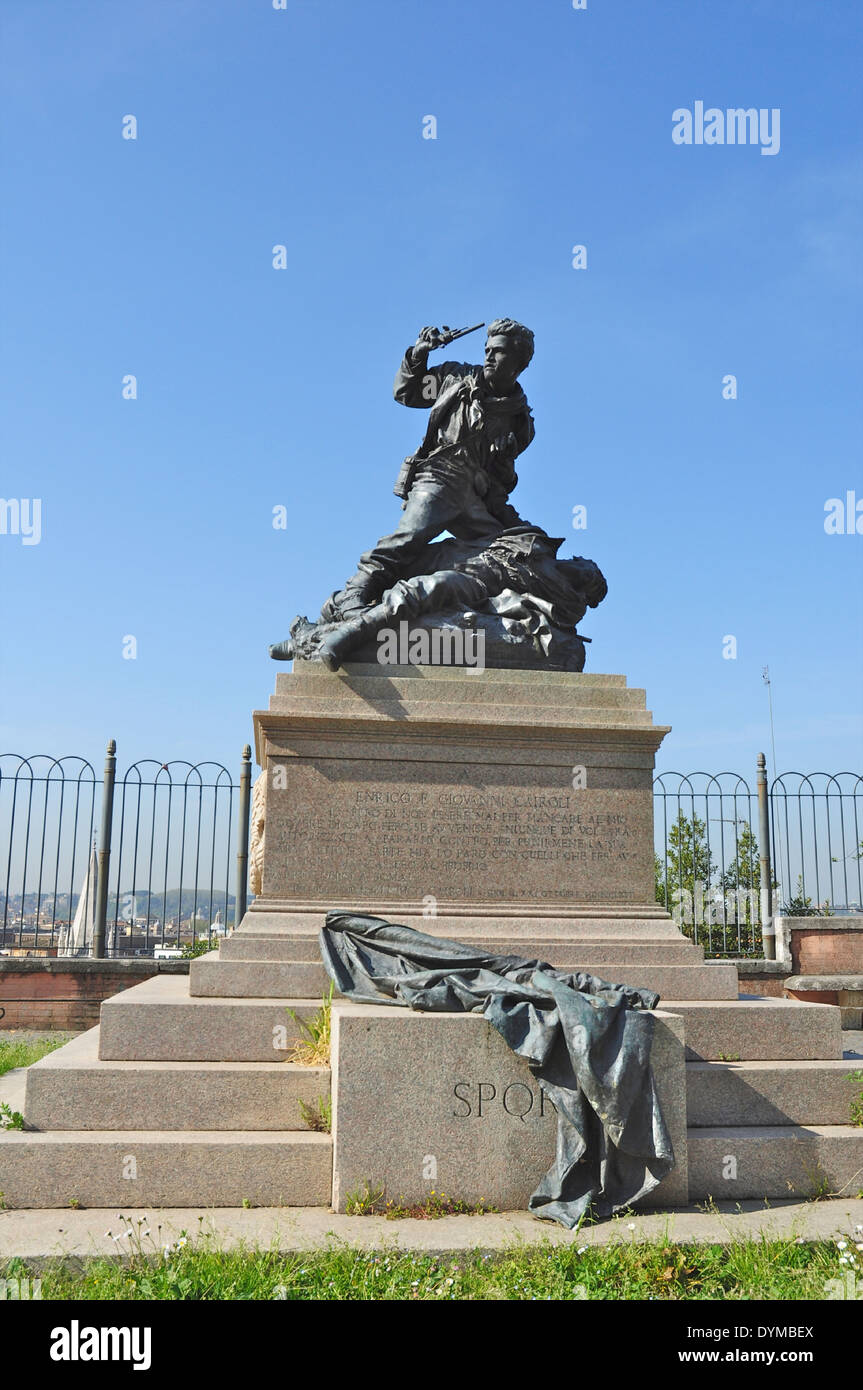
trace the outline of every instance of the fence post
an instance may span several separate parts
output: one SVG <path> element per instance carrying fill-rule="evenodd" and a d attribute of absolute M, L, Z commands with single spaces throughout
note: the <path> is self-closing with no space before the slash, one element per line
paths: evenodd
<path fill-rule="evenodd" d="M 113 815 L 114 788 L 116 765 L 116 742 L 112 738 L 107 745 L 103 784 L 103 796 L 98 858 L 97 892 L 92 949 L 93 957 L 103 958 L 105 954 L 105 945 L 109 868 Z"/>
<path fill-rule="evenodd" d="M 247 898 L 251 773 L 251 750 L 248 744 L 243 749 L 239 788 L 237 858 L 234 929 L 238 927 L 246 912 Z"/>
<path fill-rule="evenodd" d="M 758 831 L 760 882 L 760 911 L 764 959 L 771 960 L 776 959 L 776 947 L 772 908 L 772 876 L 770 846 L 768 792 L 765 754 L 762 752 L 757 755 L 757 790 L 759 821 Z"/>

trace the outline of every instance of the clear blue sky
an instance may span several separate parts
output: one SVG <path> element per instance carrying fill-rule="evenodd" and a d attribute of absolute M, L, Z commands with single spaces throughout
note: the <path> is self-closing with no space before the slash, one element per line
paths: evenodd
<path fill-rule="evenodd" d="M 121 766 L 138 757 L 237 760 L 277 673 L 266 652 L 298 612 L 312 614 L 400 513 L 391 488 L 402 457 L 419 443 L 424 419 L 392 401 L 392 374 L 420 325 L 517 316 L 537 332 L 537 354 L 523 381 L 536 416 L 537 438 L 520 463 L 519 510 L 601 564 L 609 597 L 581 626 L 592 639 L 588 670 L 625 673 L 671 733 L 660 766 L 750 771 L 769 738 L 762 665 L 772 671 L 779 765 L 833 770 L 860 765 L 863 675 L 860 630 L 862 536 L 824 534 L 825 500 L 863 489 L 860 461 L 861 129 L 859 0 L 591 0 L 581 13 L 564 0 L 288 0 L 284 12 L 261 0 L 7 0 L 3 7 L 4 497 L 42 499 L 42 542 L 0 535 L 3 603 L 1 749 L 101 757 L 107 737 L 117 737 Z M 696 103 L 781 109 L 781 149 L 673 144 L 672 111 Z M 573 505 L 588 506 L 588 530 L 571 530 Z M 121 399 L 124 374 L 137 375 L 139 399 Z M 588 269 L 571 268 L 573 244 L 588 246 Z M 722 400 L 722 377 L 737 375 L 739 399 Z M 272 246 L 288 247 L 289 269 L 272 269 Z M 289 530 L 272 529 L 275 505 L 288 506 Z M 138 140 L 122 139 L 122 118 L 137 117 Z M 421 138 L 425 115 L 437 117 L 438 139 Z M 137 637 L 138 659 L 122 659 L 125 635 Z M 722 659 L 725 636 L 737 637 L 737 660 Z"/>

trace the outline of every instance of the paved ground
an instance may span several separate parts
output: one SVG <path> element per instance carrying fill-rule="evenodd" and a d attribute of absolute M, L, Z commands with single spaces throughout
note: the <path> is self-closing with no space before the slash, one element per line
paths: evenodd
<path fill-rule="evenodd" d="M 195 1241 L 199 1231 L 212 1237 L 220 1248 L 229 1249 L 245 1244 L 292 1253 L 327 1247 L 335 1243 L 376 1248 L 387 1246 L 430 1253 L 468 1250 L 499 1251 L 514 1245 L 577 1243 L 583 1245 L 629 1242 L 664 1236 L 675 1243 L 691 1242 L 728 1244 L 749 1238 L 863 1239 L 863 1199 L 773 1205 L 752 1202 L 720 1204 L 709 1212 L 693 1207 L 672 1212 L 622 1216 L 573 1232 L 521 1212 L 423 1220 L 339 1216 L 324 1208 L 234 1209 L 174 1209 L 151 1212 L 131 1210 L 125 1214 L 151 1235 L 142 1241 L 145 1249 L 156 1251 L 185 1232 Z M 125 1251 L 129 1241 L 111 1239 L 128 1227 L 112 1210 L 0 1211 L 0 1262 L 18 1255 L 36 1269 L 61 1255 L 81 1261 L 103 1254 L 116 1255 Z"/>

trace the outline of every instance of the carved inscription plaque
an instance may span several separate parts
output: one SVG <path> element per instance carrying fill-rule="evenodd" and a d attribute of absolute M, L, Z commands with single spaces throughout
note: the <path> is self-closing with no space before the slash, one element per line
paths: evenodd
<path fill-rule="evenodd" d="M 629 787 L 573 789 L 550 784 L 556 770 L 543 768 L 544 781 L 537 785 L 507 785 L 498 780 L 471 785 L 445 780 L 443 767 L 425 768 L 420 782 L 417 765 L 389 764 L 387 781 L 374 780 L 370 763 L 340 764 L 295 760 L 288 763 L 280 788 L 277 766 L 271 767 L 267 820 L 268 870 L 264 890 L 275 895 L 306 897 L 344 895 L 386 899 L 471 899 L 536 903 L 647 900 L 651 883 L 650 790 Z"/>

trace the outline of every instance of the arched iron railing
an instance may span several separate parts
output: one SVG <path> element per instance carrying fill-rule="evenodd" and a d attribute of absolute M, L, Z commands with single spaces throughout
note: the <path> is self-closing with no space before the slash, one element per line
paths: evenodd
<path fill-rule="evenodd" d="M 100 784 L 92 764 L 81 758 L 0 756 L 0 949 L 44 951 L 66 954 L 151 954 L 158 949 L 181 950 L 203 940 L 212 945 L 245 911 L 249 810 L 250 750 L 245 747 L 238 784 L 222 763 L 140 760 L 116 780 L 113 741 L 109 746 L 104 779 Z M 231 893 L 233 864 L 239 865 L 240 886 Z M 103 813 L 97 865 L 96 827 L 100 806 Z"/>
<path fill-rule="evenodd" d="M 763 833 L 759 833 L 757 794 L 741 775 L 667 772 L 657 775 L 654 784 L 656 876 L 656 896 L 675 917 L 684 932 L 714 956 L 760 955 L 766 904 L 762 898 L 761 863 L 767 863 L 773 916 L 861 913 L 863 899 L 863 776 L 853 773 L 785 773 L 775 777 L 767 789 L 768 809 Z"/>
<path fill-rule="evenodd" d="M 180 950 L 202 939 L 212 945 L 245 911 L 249 816 L 250 750 L 245 748 L 238 784 L 221 763 L 139 760 L 116 779 L 112 743 L 101 784 L 91 763 L 78 757 L 0 755 L 0 949 L 60 950 L 64 953 L 150 954 L 159 949 Z M 758 790 L 738 772 L 660 772 L 654 782 L 655 896 L 678 921 L 682 930 L 714 956 L 759 955 L 763 948 L 762 929 L 772 913 L 761 870 L 766 865 L 774 915 L 863 912 L 863 776 L 853 773 L 782 773 L 767 785 L 762 758 L 757 777 L 763 801 L 759 819 Z M 99 847 L 98 894 L 94 829 L 100 809 L 103 813 Z M 236 893 L 230 893 L 236 846 Z"/>
<path fill-rule="evenodd" d="M 48 755 L 24 756 L 0 754 L 0 852 L 4 850 L 2 902 L 0 906 L 0 945 L 24 947 L 25 939 L 36 949 L 53 947 L 64 929 L 69 929 L 80 893 L 96 893 L 90 867 L 94 832 L 97 781 L 94 768 L 88 761 L 73 755 L 56 759 Z"/>

